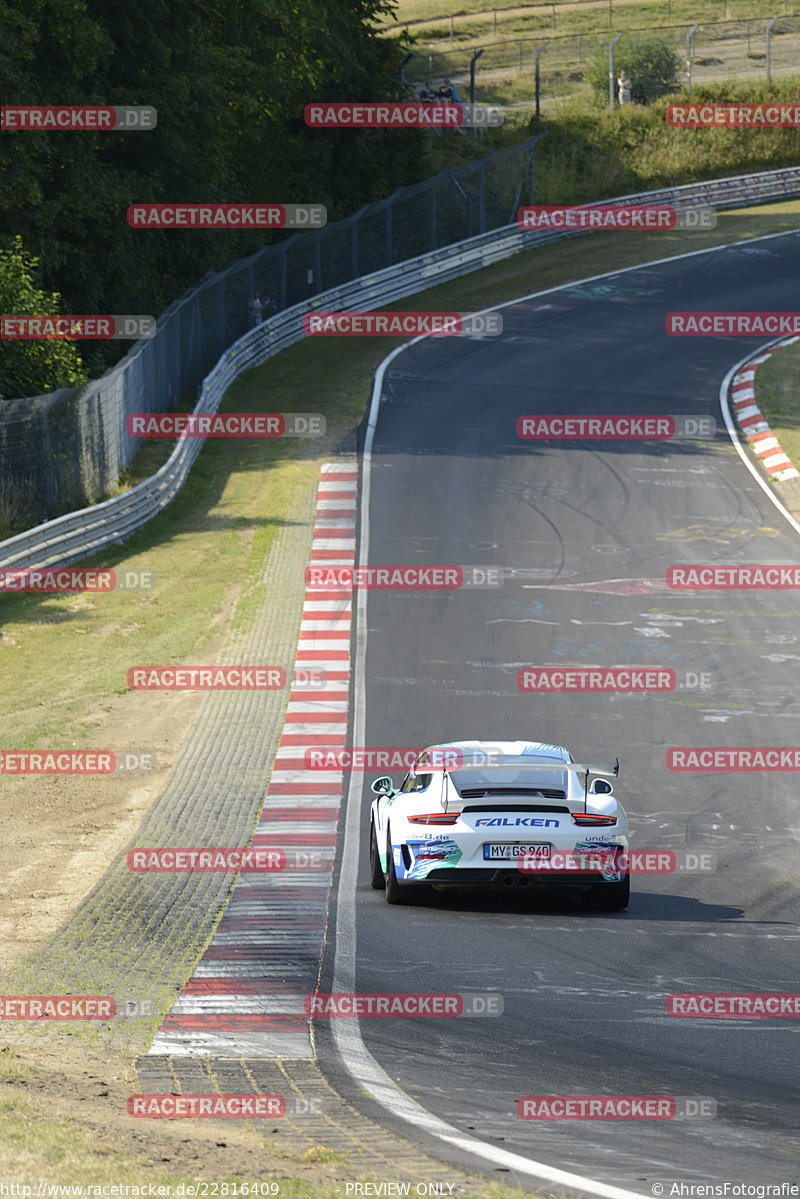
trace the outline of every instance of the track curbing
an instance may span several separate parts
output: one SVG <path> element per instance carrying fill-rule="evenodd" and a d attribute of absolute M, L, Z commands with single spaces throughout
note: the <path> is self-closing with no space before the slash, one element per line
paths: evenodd
<path fill-rule="evenodd" d="M 736 370 L 731 382 L 730 391 L 734 414 L 740 431 L 744 434 L 754 455 L 758 458 L 766 474 L 778 483 L 800 478 L 800 472 L 781 446 L 756 402 L 755 395 L 755 378 L 757 369 L 780 349 L 798 342 L 799 336 L 782 339 L 765 350 L 759 351 Z"/>

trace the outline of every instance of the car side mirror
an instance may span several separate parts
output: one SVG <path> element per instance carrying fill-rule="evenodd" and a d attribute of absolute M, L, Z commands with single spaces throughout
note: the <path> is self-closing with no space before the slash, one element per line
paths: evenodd
<path fill-rule="evenodd" d="M 590 794 L 607 795 L 613 794 L 613 788 L 611 783 L 605 779 L 595 779 L 590 786 Z"/>
<path fill-rule="evenodd" d="M 388 776 L 384 776 L 373 781 L 371 785 L 371 790 L 378 795 L 387 795 L 393 793 L 394 789 L 392 781 Z"/>

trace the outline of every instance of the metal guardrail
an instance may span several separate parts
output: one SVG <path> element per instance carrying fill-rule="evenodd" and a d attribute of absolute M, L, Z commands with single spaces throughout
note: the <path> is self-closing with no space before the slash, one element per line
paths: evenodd
<path fill-rule="evenodd" d="M 261 363 L 305 337 L 303 315 L 322 308 L 339 311 L 379 308 L 439 283 L 455 279 L 537 245 L 568 237 L 583 236 L 592 230 L 552 231 L 522 230 L 513 224 L 356 279 L 289 308 L 243 335 L 222 356 L 204 380 L 194 413 L 216 412 L 228 387 L 241 373 Z M 106 546 L 120 542 L 161 512 L 179 492 L 205 440 L 183 436 L 161 470 L 128 491 L 97 505 L 73 512 L 0 542 L 0 570 L 19 570 L 68 565 L 93 555 Z M 680 210 L 702 204 L 722 208 L 800 194 L 800 166 L 619 197 L 597 203 L 609 206 L 637 203 L 669 203 Z"/>

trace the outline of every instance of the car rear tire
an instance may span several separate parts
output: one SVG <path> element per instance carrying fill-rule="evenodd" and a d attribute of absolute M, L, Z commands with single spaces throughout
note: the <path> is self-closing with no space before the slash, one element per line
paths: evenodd
<path fill-rule="evenodd" d="M 394 905 L 407 903 L 408 891 L 400 885 L 397 879 L 390 832 L 387 828 L 387 868 L 385 878 L 385 898 L 387 903 Z"/>
<path fill-rule="evenodd" d="M 617 882 L 600 881 L 594 882 L 587 896 L 587 903 L 592 910 L 607 912 L 624 910 L 628 907 L 630 898 L 630 875 L 626 875 L 623 879 Z"/>
<path fill-rule="evenodd" d="M 384 873 L 380 863 L 374 823 L 370 821 L 370 881 L 372 889 L 379 890 L 385 890 L 385 882 Z"/>

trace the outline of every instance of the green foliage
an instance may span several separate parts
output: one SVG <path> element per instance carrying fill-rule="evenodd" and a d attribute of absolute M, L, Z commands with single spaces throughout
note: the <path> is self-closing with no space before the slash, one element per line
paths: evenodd
<path fill-rule="evenodd" d="M 0 66 L 5 104 L 78 104 L 151 105 L 158 110 L 157 128 L 146 132 L 5 133 L 0 140 L 0 245 L 19 232 L 42 263 L 43 285 L 63 292 L 68 311 L 86 313 L 158 313 L 207 274 L 292 233 L 132 230 L 126 223 L 126 208 L 134 202 L 314 202 L 326 204 L 331 222 L 430 173 L 426 152 L 432 135 L 411 130 L 312 130 L 303 123 L 303 106 L 315 100 L 381 100 L 397 95 L 397 68 L 405 51 L 401 40 L 379 39 L 371 23 L 394 9 L 386 0 L 146 0 L 130 7 L 112 0 L 4 0 L 0 7 Z M 94 343 L 82 344 L 88 369 L 96 375 L 129 348 L 122 343 Z"/>
<path fill-rule="evenodd" d="M 654 37 L 639 37 L 624 34 L 614 49 L 614 95 L 617 102 L 617 78 L 623 68 L 632 83 L 632 101 L 638 104 L 650 104 L 657 99 L 678 90 L 681 61 L 677 53 L 668 45 Z M 607 105 L 609 98 L 609 52 L 605 48 L 597 51 L 588 61 L 584 76 L 598 102 Z"/>
<path fill-rule="evenodd" d="M 45 393 L 59 388 L 76 386 L 88 380 L 77 349 L 72 341 L 46 340 L 5 340 L 0 351 L 0 399 L 10 399 Z M 24 250 L 21 237 L 16 236 L 10 249 L 0 249 L 0 311 L 4 314 L 26 315 L 53 314 L 60 311 L 60 297 L 55 293 L 49 294 L 37 288 L 34 277 L 40 261 Z"/>
<path fill-rule="evenodd" d="M 664 117 L 667 104 L 681 98 L 675 95 L 658 100 L 650 106 L 629 105 L 617 110 L 600 109 L 588 98 L 574 98 L 560 107 L 556 118 L 530 122 L 529 132 L 547 131 L 536 147 L 536 202 L 557 204 L 578 203 L 738 174 L 795 166 L 797 161 L 797 133 L 793 128 L 727 128 L 687 129 L 670 126 Z M 800 77 L 783 77 L 779 83 L 740 81 L 734 89 L 730 82 L 693 89 L 692 101 L 726 102 L 734 94 L 743 103 L 792 99 Z"/>

